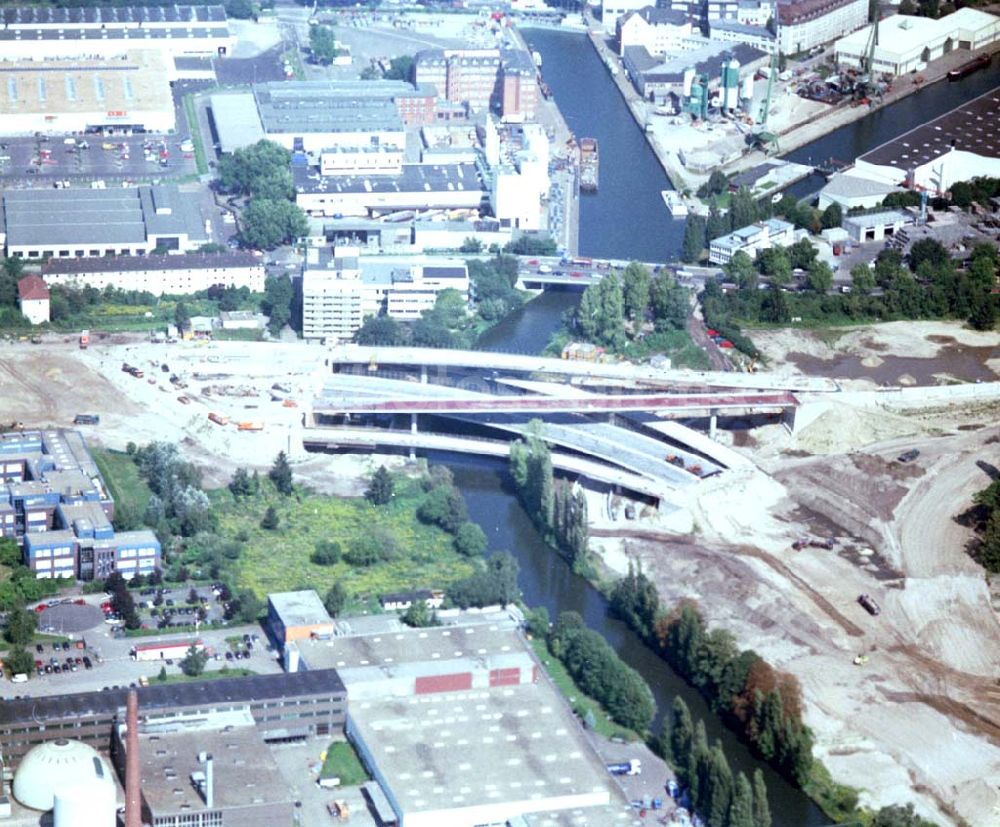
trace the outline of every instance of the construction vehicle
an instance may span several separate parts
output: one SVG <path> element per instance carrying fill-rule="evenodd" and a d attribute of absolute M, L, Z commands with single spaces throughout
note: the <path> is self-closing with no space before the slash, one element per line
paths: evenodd
<path fill-rule="evenodd" d="M 348 804 L 342 800 L 337 800 L 329 803 L 327 806 L 328 813 L 332 816 L 337 818 L 342 821 L 346 821 L 350 819 L 350 813 Z"/>
<path fill-rule="evenodd" d="M 873 616 L 877 616 L 880 615 L 880 608 L 876 602 L 867 594 L 863 592 L 857 599 L 860 605 Z"/>
<path fill-rule="evenodd" d="M 863 654 L 859 654 L 853 658 L 853 664 L 859 666 L 867 664 L 869 661 L 869 657 Z"/>
<path fill-rule="evenodd" d="M 776 154 L 779 150 L 778 137 L 766 129 L 773 93 L 774 80 L 779 70 L 779 51 L 775 49 L 770 62 L 766 92 L 757 120 L 757 126 L 752 135 L 753 144 L 760 147 L 766 154 L 773 149 Z M 776 43 L 780 41 L 776 32 Z"/>
<path fill-rule="evenodd" d="M 90 330 L 82 330 L 79 339 L 79 349 L 87 349 L 89 345 L 90 341 Z"/>

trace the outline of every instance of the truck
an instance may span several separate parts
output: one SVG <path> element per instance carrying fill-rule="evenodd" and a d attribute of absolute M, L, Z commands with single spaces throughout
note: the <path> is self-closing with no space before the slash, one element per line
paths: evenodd
<path fill-rule="evenodd" d="M 868 594 L 864 593 L 858 596 L 858 603 L 873 616 L 877 616 L 880 615 L 880 607 Z"/>
<path fill-rule="evenodd" d="M 209 420 L 219 425 L 226 426 L 229 422 L 229 417 L 224 415 L 217 414 L 217 413 L 212 412 L 208 414 Z"/>
<path fill-rule="evenodd" d="M 641 761 L 638 759 L 630 759 L 626 761 L 606 764 L 607 771 L 613 775 L 624 775 L 633 776 L 641 774 Z"/>
<path fill-rule="evenodd" d="M 74 424 L 79 425 L 97 425 L 100 421 L 99 415 L 93 414 L 81 414 L 83 413 L 75 415 L 74 420 Z"/>
<path fill-rule="evenodd" d="M 82 330 L 79 339 L 79 349 L 87 349 L 89 345 L 90 341 L 90 330 Z"/>
<path fill-rule="evenodd" d="M 243 431 L 262 431 L 264 427 L 263 423 L 259 421 L 244 421 L 238 423 L 238 430 Z"/>

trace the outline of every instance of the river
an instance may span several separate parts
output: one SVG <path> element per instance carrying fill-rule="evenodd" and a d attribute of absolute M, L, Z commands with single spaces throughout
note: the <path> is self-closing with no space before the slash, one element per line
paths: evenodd
<path fill-rule="evenodd" d="M 683 222 L 670 219 L 659 192 L 672 186 L 592 47 L 583 35 L 536 29 L 524 31 L 527 42 L 543 56 L 544 75 L 567 122 L 577 136 L 592 136 L 599 140 L 601 160 L 599 193 L 581 196 L 580 254 L 595 257 L 667 261 L 677 256 L 683 235 Z M 514 496 L 503 464 L 448 453 L 432 458 L 450 466 L 467 501 L 471 518 L 484 528 L 492 550 L 510 550 L 521 566 L 520 585 L 528 606 L 545 605 L 553 618 L 561 611 L 574 610 L 609 641 L 624 660 L 640 672 L 652 688 L 661 714 L 677 694 L 683 697 L 696 717 L 704 719 L 710 740 L 720 738 L 732 766 L 749 774 L 758 766 L 765 772 L 775 827 L 816 827 L 830 823 L 806 796 L 760 762 L 720 723 L 700 697 L 626 627 L 608 617 L 606 601 L 589 583 L 574 574 L 559 555 L 546 546 Z M 997 70 L 990 69 L 955 83 L 938 83 L 789 154 L 791 161 L 818 161 L 831 157 L 848 160 L 996 86 Z M 479 348 L 510 352 L 537 353 L 545 346 L 566 311 L 576 306 L 580 292 L 553 290 L 544 293 L 485 333 L 479 341 Z M 809 192 L 810 182 L 801 182 L 802 192 Z"/>

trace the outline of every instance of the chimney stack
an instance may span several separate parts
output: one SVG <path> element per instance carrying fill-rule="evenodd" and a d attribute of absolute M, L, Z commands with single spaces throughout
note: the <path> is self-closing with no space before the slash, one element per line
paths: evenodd
<path fill-rule="evenodd" d="M 125 827 L 142 827 L 141 812 L 141 789 L 138 726 L 138 698 L 136 690 L 132 689 L 128 693 L 126 719 L 127 731 L 126 735 L 125 814 L 124 823 Z"/>

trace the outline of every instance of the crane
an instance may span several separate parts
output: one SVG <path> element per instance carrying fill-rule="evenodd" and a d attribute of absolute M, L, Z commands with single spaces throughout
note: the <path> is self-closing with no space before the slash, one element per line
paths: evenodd
<path fill-rule="evenodd" d="M 774 49 L 771 58 L 766 93 L 757 120 L 757 128 L 754 132 L 754 142 L 763 148 L 766 154 L 769 145 L 773 145 L 776 152 L 778 148 L 778 141 L 777 136 L 766 129 L 773 92 L 775 78 L 778 72 L 779 60 L 779 40 L 776 27 Z"/>

